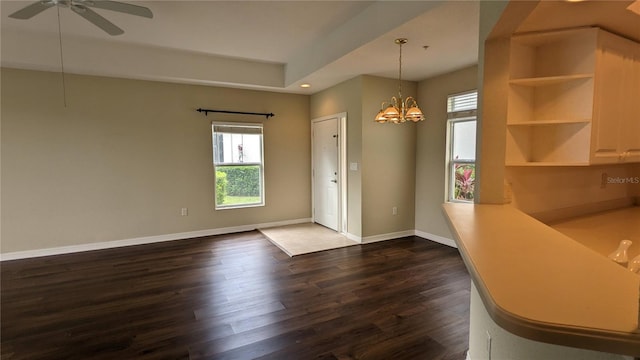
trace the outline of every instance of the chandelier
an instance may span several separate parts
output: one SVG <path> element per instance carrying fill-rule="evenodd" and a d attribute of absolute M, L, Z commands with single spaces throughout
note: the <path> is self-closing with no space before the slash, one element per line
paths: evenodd
<path fill-rule="evenodd" d="M 401 88 L 402 86 L 402 45 L 407 43 L 407 38 L 400 38 L 395 39 L 395 43 L 399 45 L 400 49 L 399 64 L 399 82 L 398 97 L 392 97 L 391 103 L 383 102 L 381 108 L 374 120 L 379 123 L 391 122 L 396 124 L 405 122 L 408 120 L 415 122 L 421 121 L 425 119 L 423 114 L 414 98 L 410 96 L 405 99 L 402 98 Z"/>

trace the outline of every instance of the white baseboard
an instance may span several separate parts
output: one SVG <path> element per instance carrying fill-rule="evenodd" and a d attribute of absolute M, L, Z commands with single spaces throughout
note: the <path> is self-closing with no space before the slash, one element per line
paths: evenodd
<path fill-rule="evenodd" d="M 415 230 L 415 235 L 426 239 L 435 242 L 455 248 L 457 248 L 457 246 L 454 240 L 448 238 L 433 234 L 417 230 Z"/>
<path fill-rule="evenodd" d="M 357 242 L 363 244 L 389 240 L 409 236 L 418 236 L 425 239 L 454 248 L 458 248 L 454 240 L 448 238 L 433 234 L 417 230 L 409 230 L 405 231 L 386 234 L 371 236 L 363 238 L 349 233 L 343 233 L 349 239 Z"/>
<path fill-rule="evenodd" d="M 360 236 L 354 235 L 350 233 L 346 232 L 342 234 L 349 239 L 355 241 L 359 243 L 362 243 L 362 237 Z"/>
<path fill-rule="evenodd" d="M 155 243 L 200 237 L 228 234 L 278 226 L 283 226 L 311 222 L 310 218 L 297 219 L 267 223 L 238 226 L 177 233 L 143 237 L 103 242 L 92 243 L 24 251 L 12 252 L 0 254 L 0 262 L 5 261 L 73 253 L 122 247 Z M 358 236 L 348 233 L 343 233 L 346 237 L 359 243 L 364 244 L 400 238 L 408 236 L 417 236 L 445 245 L 452 247 L 457 248 L 455 242 L 451 239 L 417 230 L 407 230 L 404 231 L 365 237 Z"/>
<path fill-rule="evenodd" d="M 361 243 L 364 244 L 376 242 L 389 240 L 404 237 L 411 236 L 415 235 L 415 230 L 407 230 L 405 231 L 397 232 L 377 235 L 365 237 L 361 239 Z"/>
<path fill-rule="evenodd" d="M 169 241 L 193 238 L 207 236 L 220 235 L 254 230 L 260 228 L 290 225 L 310 222 L 311 218 L 303 218 L 276 222 L 220 228 L 168 234 L 102 242 L 84 244 L 42 249 L 12 252 L 0 254 L 0 261 L 14 260 L 39 257 L 81 252 L 114 248 L 136 245 L 148 244 Z"/>

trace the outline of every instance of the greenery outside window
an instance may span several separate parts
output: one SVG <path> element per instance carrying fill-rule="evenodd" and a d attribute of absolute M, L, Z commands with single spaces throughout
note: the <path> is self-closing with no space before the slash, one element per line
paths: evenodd
<path fill-rule="evenodd" d="M 213 163 L 215 174 L 215 206 L 217 210 L 243 207 L 264 206 L 264 175 L 263 152 L 263 129 L 262 124 L 224 123 L 214 123 L 212 125 Z"/>
<path fill-rule="evenodd" d="M 447 139 L 448 143 L 447 162 L 447 200 L 453 202 L 473 202 L 474 198 L 475 182 L 475 165 L 476 131 L 477 91 L 473 91 L 448 96 L 448 132 Z"/>

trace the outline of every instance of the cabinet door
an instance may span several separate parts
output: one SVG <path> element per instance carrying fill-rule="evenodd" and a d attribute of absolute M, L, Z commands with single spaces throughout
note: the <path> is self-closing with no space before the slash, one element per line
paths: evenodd
<path fill-rule="evenodd" d="M 595 99 L 592 140 L 591 163 L 617 163 L 623 161 L 620 139 L 622 128 L 623 119 L 629 115 L 628 106 L 629 102 L 630 84 L 629 79 L 633 71 L 633 55 L 634 43 L 622 38 L 601 32 L 601 41 L 599 49 L 599 59 L 596 70 Z"/>
<path fill-rule="evenodd" d="M 620 127 L 620 149 L 624 155 L 622 159 L 626 162 L 640 162 L 640 44 L 634 44 L 633 58 L 629 65 L 630 69 L 630 76 L 628 76 L 626 86 L 629 90 L 629 94 L 624 97 L 627 102 L 625 106 L 626 112 Z"/>

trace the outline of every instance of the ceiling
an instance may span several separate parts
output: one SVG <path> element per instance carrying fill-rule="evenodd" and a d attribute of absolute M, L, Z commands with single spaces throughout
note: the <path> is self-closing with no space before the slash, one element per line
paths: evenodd
<path fill-rule="evenodd" d="M 477 63 L 480 0 L 418 1 L 309 1 L 129 1 L 153 10 L 154 18 L 150 19 L 97 9 L 97 12 L 125 30 L 124 35 L 110 36 L 67 8 L 59 8 L 60 34 L 57 7 L 50 8 L 28 20 L 18 20 L 7 17 L 33 1 L 0 1 L 2 66 L 60 72 L 64 63 L 64 72 L 84 74 L 247 88 L 306 94 L 314 93 L 361 74 L 398 78 L 398 46 L 392 41 L 401 36 L 410 40 L 403 48 L 403 79 L 417 81 Z M 640 23 L 638 16 L 625 9 L 631 1 L 602 1 L 589 0 L 579 3 L 560 1 L 541 1 L 517 31 L 531 31 L 596 24 L 640 41 Z M 301 83 L 311 83 L 310 89 L 299 88 Z"/>
<path fill-rule="evenodd" d="M 64 72 L 179 82 L 230 86 L 288 92 L 313 93 L 360 74 L 368 74 L 393 78 L 398 76 L 398 47 L 393 40 L 404 36 L 410 40 L 403 48 L 403 79 L 415 81 L 477 63 L 477 49 L 479 1 L 382 1 L 129 1 L 153 10 L 154 18 L 150 19 L 99 9 L 94 10 L 126 31 L 120 36 L 110 36 L 67 8 L 59 8 Z M 7 16 L 33 2 L 1 0 L 0 7 L 2 38 L 2 66 L 53 71 L 61 70 L 60 42 L 58 31 L 58 8 L 52 7 L 28 20 L 11 19 Z M 298 86 L 305 81 L 313 86 L 304 90 Z"/>

